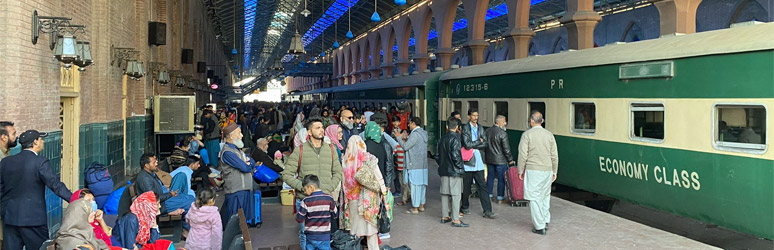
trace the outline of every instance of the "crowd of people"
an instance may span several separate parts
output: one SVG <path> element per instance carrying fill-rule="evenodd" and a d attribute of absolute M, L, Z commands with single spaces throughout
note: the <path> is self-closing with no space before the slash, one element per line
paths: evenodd
<path fill-rule="evenodd" d="M 169 249 L 174 243 L 160 239 L 156 217 L 161 214 L 183 215 L 187 249 L 219 249 L 221 244 L 222 231 L 230 217 L 243 209 L 247 218 L 255 217 L 253 192 L 258 189 L 252 175 L 260 165 L 278 173 L 285 184 L 295 191 L 296 218 L 299 223 L 299 243 L 303 249 L 329 249 L 333 232 L 341 231 L 365 240 L 368 249 L 379 249 L 380 239 L 390 238 L 388 222 L 384 217 L 400 206 L 407 206 L 403 213 L 415 215 L 425 211 L 428 180 L 428 134 L 422 127 L 421 119 L 413 115 L 407 103 L 403 102 L 394 107 L 365 108 L 361 114 L 355 107 L 342 106 L 335 110 L 323 105 L 291 103 L 277 104 L 256 103 L 238 105 L 217 111 L 205 105 L 197 115 L 197 132 L 179 141 L 169 157 L 160 161 L 151 153 L 143 154 L 140 160 L 141 170 L 134 180 L 137 195 L 127 213 L 121 214 L 113 227 L 109 228 L 89 189 L 81 189 L 73 193 L 53 174 L 48 159 L 38 154 L 43 150 L 45 133 L 29 130 L 17 137 L 23 149 L 22 153 L 6 157 L 17 142 L 16 132 L 11 122 L 0 122 L 0 188 L 5 249 L 37 249 L 47 238 L 44 188 L 48 187 L 58 196 L 70 203 L 54 242 L 57 249 L 70 249 L 85 244 L 94 249 Z M 542 128 L 543 118 L 541 112 L 533 112 L 530 117 L 531 128 L 522 135 L 516 160 L 512 155 L 506 129 L 506 117 L 497 115 L 494 127 L 485 130 L 478 122 L 478 111 L 470 108 L 467 112 L 468 123 L 462 123 L 459 112 L 452 113 L 446 124 L 447 131 L 439 142 L 436 158 L 441 179 L 441 223 L 451 222 L 452 227 L 469 227 L 460 218 L 470 214 L 471 187 L 476 186 L 484 218 L 495 219 L 491 202 L 503 203 L 505 197 L 505 175 L 509 167 L 518 166 L 520 180 L 524 180 L 525 199 L 529 200 L 535 234 L 545 234 L 550 220 L 549 205 L 551 184 L 556 178 L 558 160 L 555 140 L 551 133 Z M 226 194 L 222 207 L 214 206 L 217 191 Z M 496 178 L 498 187 L 496 195 L 493 189 Z"/>

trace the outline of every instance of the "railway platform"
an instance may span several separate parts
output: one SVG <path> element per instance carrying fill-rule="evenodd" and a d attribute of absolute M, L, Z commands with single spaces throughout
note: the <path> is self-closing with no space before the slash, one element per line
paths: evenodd
<path fill-rule="evenodd" d="M 431 159 L 426 211 L 416 215 L 404 214 L 405 206 L 395 208 L 392 226 L 391 238 L 383 240 L 383 245 L 394 247 L 405 245 L 415 250 L 434 249 L 452 250 L 457 249 L 634 249 L 720 249 L 703 243 L 602 212 L 555 197 L 551 201 L 552 220 L 546 236 L 531 233 L 532 226 L 528 207 L 512 207 L 506 204 L 493 204 L 493 211 L 499 215 L 495 220 L 482 218 L 479 199 L 470 199 L 472 214 L 463 216 L 462 221 L 471 225 L 469 228 L 454 228 L 447 224 L 440 224 L 440 200 L 439 187 L 440 179 L 436 173 L 437 164 Z M 292 206 L 282 206 L 278 204 L 263 204 L 263 223 L 261 227 L 251 229 L 251 237 L 254 249 L 300 249 L 298 245 L 298 225 L 294 220 Z"/>

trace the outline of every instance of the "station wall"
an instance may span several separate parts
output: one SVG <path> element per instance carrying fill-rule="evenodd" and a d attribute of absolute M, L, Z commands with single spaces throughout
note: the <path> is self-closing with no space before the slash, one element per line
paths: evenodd
<path fill-rule="evenodd" d="M 139 171 L 139 156 L 146 151 L 154 151 L 152 110 L 150 105 L 153 95 L 197 95 L 197 105 L 220 100 L 215 96 L 185 88 L 177 88 L 171 83 L 161 87 L 150 74 L 149 62 L 165 63 L 167 70 L 177 70 L 196 79 L 205 80 L 206 74 L 196 72 L 196 62 L 202 61 L 209 65 L 226 65 L 227 59 L 221 42 L 215 39 L 214 31 L 202 1 L 176 0 L 27 0 L 0 0 L 0 32 L 4 37 L 0 50 L 0 74 L 4 78 L 0 91 L 0 119 L 14 122 L 18 133 L 31 129 L 50 132 L 43 155 L 49 158 L 65 184 L 73 191 L 84 186 L 83 171 L 94 160 L 108 167 L 116 186 Z M 36 45 L 31 42 L 31 18 L 34 10 L 41 16 L 72 17 L 71 23 L 85 25 L 85 33 L 76 33 L 76 39 L 90 42 L 94 64 L 79 73 L 75 68 L 65 69 L 53 56 L 55 52 L 49 49 L 49 35 L 42 32 Z M 125 78 L 123 66 L 111 56 L 112 47 L 132 48 L 138 52 L 136 59 L 144 63 L 147 75 L 138 81 Z M 49 232 L 56 232 L 61 221 L 63 201 L 47 190 L 47 210 L 49 214 Z M 150 21 L 166 23 L 166 45 L 156 46 L 148 45 L 148 25 Z M 181 64 L 181 52 L 184 48 L 194 50 L 194 64 Z M 214 69 L 218 75 L 230 75 L 226 66 L 220 66 Z"/>

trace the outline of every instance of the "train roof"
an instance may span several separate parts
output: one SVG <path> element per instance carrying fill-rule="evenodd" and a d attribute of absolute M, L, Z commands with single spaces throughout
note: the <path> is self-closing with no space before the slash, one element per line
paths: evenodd
<path fill-rule="evenodd" d="M 407 87 L 424 86 L 426 81 L 434 78 L 445 72 L 433 72 L 431 73 L 426 73 L 401 77 L 379 80 L 365 81 L 360 83 L 312 90 L 300 93 L 298 95 L 314 94 L 319 93 L 344 92 L 377 89 L 385 89 Z"/>
<path fill-rule="evenodd" d="M 601 47 L 541 56 L 533 56 L 525 58 L 465 67 L 453 70 L 441 76 L 441 80 L 448 80 L 541 71 L 592 66 L 661 60 L 720 54 L 727 54 L 774 49 L 774 23 L 764 23 L 704 32 L 694 34 L 673 36 L 624 44 L 612 44 Z"/>

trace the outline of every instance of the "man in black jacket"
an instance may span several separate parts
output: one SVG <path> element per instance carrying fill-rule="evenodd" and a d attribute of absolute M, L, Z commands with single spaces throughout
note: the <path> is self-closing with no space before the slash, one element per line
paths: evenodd
<path fill-rule="evenodd" d="M 474 179 L 476 183 L 480 201 L 484 212 L 482 217 L 493 219 L 497 216 L 492 211 L 491 203 L 488 197 L 484 175 L 485 163 L 484 165 L 485 154 L 484 150 L 486 149 L 487 145 L 484 128 L 477 123 L 479 115 L 477 109 L 472 108 L 468 110 L 469 124 L 462 124 L 462 146 L 466 149 L 473 150 L 473 157 L 464 163 L 465 174 L 463 178 L 463 191 L 461 205 L 461 211 L 465 214 L 470 214 L 469 205 L 469 197 L 471 193 L 471 186 Z"/>
<path fill-rule="evenodd" d="M 497 179 L 497 201 L 499 205 L 504 201 L 505 181 L 504 177 L 509 165 L 514 165 L 515 162 L 511 153 L 508 136 L 506 130 L 506 117 L 498 114 L 495 119 L 495 127 L 491 128 L 486 131 L 487 144 L 485 161 L 488 167 L 487 188 L 490 198 L 494 203 L 493 196 L 493 189 L 495 176 Z"/>
<path fill-rule="evenodd" d="M 445 223 L 452 222 L 452 227 L 467 227 L 470 225 L 461 222 L 459 212 L 462 189 L 464 171 L 461 150 L 462 145 L 460 140 L 459 127 L 460 121 L 455 118 L 450 118 L 447 122 L 447 128 L 448 132 L 440 141 L 438 150 L 439 162 L 438 172 L 441 177 L 441 188 L 440 188 L 442 208 L 442 216 L 441 223 Z"/>
<path fill-rule="evenodd" d="M 158 171 L 157 161 L 156 156 L 150 153 L 146 153 L 141 156 L 140 162 L 142 169 L 138 174 L 136 178 L 135 185 L 136 192 L 138 195 L 152 190 L 161 203 L 160 211 L 164 214 L 167 210 L 165 201 L 176 196 L 182 190 L 171 190 L 170 192 L 164 193 L 161 185 L 161 181 L 155 172 Z M 178 209 L 169 213 L 171 215 L 177 215 L 181 214 L 186 210 L 182 209 Z"/>
<path fill-rule="evenodd" d="M 49 238 L 45 193 L 45 187 L 50 188 L 54 194 L 68 202 L 72 194 L 53 172 L 51 164 L 47 158 L 39 155 L 44 149 L 44 138 L 48 133 L 42 133 L 35 130 L 27 130 L 18 137 L 23 150 L 18 154 L 4 158 L 0 163 L 0 189 L 2 193 L 2 209 L 0 213 L 3 219 L 3 249 L 38 249 Z"/>

